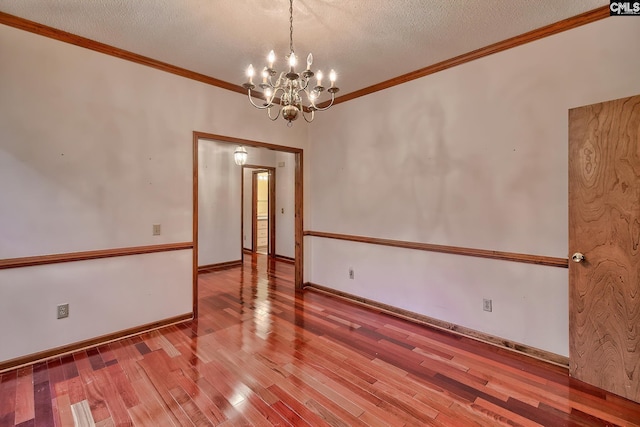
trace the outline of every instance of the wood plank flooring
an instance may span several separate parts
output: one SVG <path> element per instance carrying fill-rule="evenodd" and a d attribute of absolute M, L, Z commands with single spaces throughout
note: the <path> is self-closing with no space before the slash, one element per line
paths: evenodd
<path fill-rule="evenodd" d="M 3 373 L 0 377 L 0 426 L 59 426 L 351 426 L 640 426 L 640 406 L 568 377 L 564 369 L 468 339 L 427 328 L 315 292 L 294 292 L 292 264 L 269 261 L 259 254 L 241 267 L 200 275 L 200 319 Z"/>

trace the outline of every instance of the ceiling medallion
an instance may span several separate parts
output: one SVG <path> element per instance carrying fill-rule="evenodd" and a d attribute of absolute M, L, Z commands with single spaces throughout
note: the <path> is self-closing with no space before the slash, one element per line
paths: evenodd
<path fill-rule="evenodd" d="M 262 105 L 256 104 L 252 98 L 252 90 L 256 87 L 253 82 L 255 71 L 251 64 L 247 70 L 248 81 L 242 85 L 247 90 L 249 99 L 252 105 L 259 109 L 266 109 L 270 119 L 274 121 L 282 114 L 289 127 L 301 115 L 309 124 L 314 119 L 316 111 L 325 111 L 333 105 L 335 98 L 335 94 L 340 90 L 335 86 L 336 76 L 335 70 L 331 70 L 329 76 L 331 86 L 326 89 L 322 85 L 323 75 L 321 71 L 315 73 L 310 70 L 314 58 L 311 53 L 307 56 L 306 69 L 300 73 L 296 72 L 297 59 L 293 46 L 293 0 L 290 0 L 290 53 L 286 58 L 289 68 L 288 72 L 282 71 L 274 84 L 273 77 L 279 73 L 274 69 L 275 55 L 272 49 L 267 57 L 268 65 L 264 67 L 261 73 L 262 81 L 258 86 L 262 89 L 262 93 L 253 94 L 263 99 Z M 325 107 L 321 108 L 317 106 L 318 99 L 325 90 L 331 95 L 330 103 Z M 271 109 L 277 104 L 281 107 L 273 117 Z M 316 80 L 316 85 L 312 87 L 311 79 L 315 76 Z M 303 105 L 303 94 L 307 100 L 307 105 Z"/>

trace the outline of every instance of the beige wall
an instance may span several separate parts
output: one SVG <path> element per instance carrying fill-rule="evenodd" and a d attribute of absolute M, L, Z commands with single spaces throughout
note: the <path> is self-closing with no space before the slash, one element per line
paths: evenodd
<path fill-rule="evenodd" d="M 193 130 L 304 148 L 307 142 L 307 126 L 286 127 L 284 121 L 270 122 L 262 112 L 249 107 L 244 96 L 174 75 L 5 26 L 0 27 L 0 259 L 29 256 L 192 241 L 192 208 Z M 162 253 L 0 271 L 0 357 L 2 361 L 191 312 L 192 290 L 190 250 Z M 56 304 L 70 303 L 70 318 L 56 321 Z M 152 237 L 152 224 L 162 224 L 162 235 Z"/>
<path fill-rule="evenodd" d="M 628 48 L 630 40 L 640 40 L 640 27 L 637 20 L 612 17 L 335 106 L 310 127 L 310 202 L 306 228 L 318 231 L 567 258 L 567 221 L 567 117 L 569 108 L 640 93 L 640 50 Z M 567 269 L 384 247 L 310 237 L 305 239 L 309 281 L 559 354 L 568 355 L 568 288 Z M 493 299 L 493 313 L 482 312 L 482 298 Z M 355 280 L 348 279 L 349 266 L 355 269 Z"/>

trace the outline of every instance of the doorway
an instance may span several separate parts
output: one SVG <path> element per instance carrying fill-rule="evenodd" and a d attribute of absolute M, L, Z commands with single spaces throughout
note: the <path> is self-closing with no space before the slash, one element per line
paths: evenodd
<path fill-rule="evenodd" d="M 291 207 L 282 211 L 280 216 L 289 216 L 289 220 L 293 223 L 293 229 L 289 238 L 292 242 L 290 250 L 291 254 L 291 261 L 294 265 L 294 284 L 297 289 L 303 289 L 303 255 L 304 251 L 303 244 L 303 149 L 285 146 L 215 134 L 193 131 L 193 253 L 192 286 L 193 314 L 197 319 L 198 311 L 198 254 L 199 250 L 198 233 L 199 222 L 198 218 L 199 196 L 198 170 L 199 158 L 198 141 L 203 140 L 215 141 L 229 146 L 231 154 L 229 158 L 229 164 L 233 164 L 233 149 L 238 146 L 262 148 L 275 152 L 288 155 L 291 161 L 277 162 L 278 169 L 282 166 L 288 170 L 291 176 L 291 186 L 286 191 L 278 192 L 279 195 L 292 193 Z M 238 228 L 236 236 L 240 246 L 240 256 L 242 256 L 242 229 Z M 242 169 L 238 168 L 237 177 L 239 183 Z M 227 209 L 227 206 L 220 206 L 219 209 Z M 239 200 L 237 206 L 239 210 L 241 204 Z M 288 231 L 281 228 L 281 232 Z M 238 217 L 243 216 L 239 212 Z M 271 227 L 275 227 L 275 223 Z"/>
<path fill-rule="evenodd" d="M 274 222 L 269 217 L 269 206 L 273 203 L 270 199 L 269 194 L 269 171 L 254 171 L 252 179 L 252 231 L 252 252 L 268 255 L 273 255 L 273 251 L 269 250 L 269 243 L 275 233 L 269 233 L 269 224 Z"/>
<path fill-rule="evenodd" d="M 242 175 L 242 238 L 243 252 L 257 253 L 273 257 L 277 256 L 276 237 L 276 187 L 276 168 L 268 166 L 244 165 Z"/>

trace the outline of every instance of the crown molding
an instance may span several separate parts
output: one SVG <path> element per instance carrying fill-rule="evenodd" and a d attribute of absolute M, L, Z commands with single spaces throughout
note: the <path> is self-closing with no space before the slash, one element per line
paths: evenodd
<path fill-rule="evenodd" d="M 115 57 L 150 67 L 217 87 L 246 95 L 246 90 L 240 86 L 199 73 L 182 68 L 122 49 L 54 28 L 2 12 L 0 12 L 0 23 L 9 26 L 43 36 Z"/>
<path fill-rule="evenodd" d="M 405 74 L 356 91 L 345 94 L 335 99 L 334 105 L 392 87 L 496 53 L 591 23 L 609 17 L 609 6 L 603 6 L 598 8 L 557 22 L 508 39 Z M 137 54 L 80 36 L 2 12 L 0 12 L 0 23 L 9 26 L 102 53 L 150 67 L 224 89 L 246 95 L 246 91 L 242 86 L 234 84 Z M 320 108 L 326 107 L 329 101 L 319 104 Z"/>
<path fill-rule="evenodd" d="M 598 8 L 525 33 L 455 57 L 402 75 L 362 89 L 338 97 L 334 100 L 334 105 L 405 83 L 420 78 L 500 52 L 534 41 L 588 24 L 606 18 L 610 16 L 609 5 Z M 326 107 L 330 102 L 326 101 L 319 105 L 320 108 Z"/>

